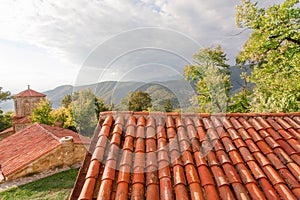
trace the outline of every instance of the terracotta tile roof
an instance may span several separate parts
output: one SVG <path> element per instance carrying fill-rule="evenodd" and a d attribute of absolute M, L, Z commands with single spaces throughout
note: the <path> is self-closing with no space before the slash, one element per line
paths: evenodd
<path fill-rule="evenodd" d="M 1 135 L 5 135 L 6 134 L 14 131 L 13 128 L 13 127 L 9 127 L 11 128 L 8 128 L 4 130 L 1 132 L 0 133 L 0 137 Z"/>
<path fill-rule="evenodd" d="M 28 89 L 21 92 L 13 96 L 16 97 L 44 97 L 47 95 L 38 92 L 29 88 Z"/>
<path fill-rule="evenodd" d="M 74 140 L 74 143 L 81 143 L 81 139 L 79 135 L 73 131 L 56 127 L 52 127 L 47 125 L 36 123 L 0 141 L 0 162 L 4 175 L 7 176 L 14 172 L 18 170 L 40 157 L 46 154 L 62 144 L 58 141 L 63 137 L 68 136 L 72 136 Z M 83 143 L 88 143 L 90 139 L 82 138 Z"/>
<path fill-rule="evenodd" d="M 61 127 L 45 125 L 46 124 L 38 124 L 48 131 L 58 138 L 62 138 L 66 136 L 72 136 L 73 138 L 74 144 L 90 144 L 90 142 L 91 142 L 89 138 L 82 136 L 75 132 L 71 130 L 62 128 Z"/>
<path fill-rule="evenodd" d="M 216 115 L 202 114 L 152 113 L 130 112 L 105 112 L 100 114 L 101 118 L 93 139 L 90 150 L 80 171 L 70 199 L 206 199 L 300 199 L 300 113 L 254 114 L 238 114 Z"/>

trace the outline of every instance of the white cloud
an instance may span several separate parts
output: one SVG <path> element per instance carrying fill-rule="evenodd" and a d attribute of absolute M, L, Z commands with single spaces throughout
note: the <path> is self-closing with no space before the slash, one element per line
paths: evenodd
<path fill-rule="evenodd" d="M 41 46 L 59 54 L 63 54 L 73 61 L 78 62 L 85 57 L 91 49 L 111 36 L 126 30 L 139 27 L 152 26 L 157 26 L 171 28 L 182 32 L 195 38 L 200 41 L 207 41 L 213 43 L 213 39 L 221 37 L 225 31 L 232 31 L 232 26 L 224 26 L 224 24 L 233 24 L 232 20 L 234 12 L 234 1 L 230 2 L 223 0 L 205 1 L 194 0 L 186 2 L 181 0 L 165 1 L 161 0 L 125 1 L 115 1 L 105 0 L 101 1 L 75 0 L 70 3 L 66 1 L 57 0 L 47 1 L 26 1 L 19 0 L 15 1 L 7 1 L 0 11 L 1 15 L 1 26 L 3 30 L 0 34 L 1 38 L 5 39 L 25 41 L 35 45 Z"/>
<path fill-rule="evenodd" d="M 113 1 L 109 0 L 75 0 L 71 1 L 61 0 L 17 0 L 13 1 L 9 0 L 2 0 L 0 10 L 0 39 L 16 41 L 40 47 L 45 49 L 52 54 L 64 59 L 78 66 L 83 63 L 91 51 L 107 39 L 124 31 L 141 27 L 160 27 L 172 29 L 181 32 L 194 38 L 203 46 L 210 46 L 220 43 L 226 49 L 229 56 L 233 58 L 245 41 L 247 34 L 243 34 L 238 36 L 232 36 L 240 31 L 235 26 L 234 14 L 235 10 L 235 5 L 240 2 L 237 0 L 230 1 L 226 0 L 191 0 L 187 1 L 177 0 L 117 0 Z M 127 44 L 135 42 L 135 38 L 131 38 Z M 113 44 L 117 46 L 120 44 Z"/>

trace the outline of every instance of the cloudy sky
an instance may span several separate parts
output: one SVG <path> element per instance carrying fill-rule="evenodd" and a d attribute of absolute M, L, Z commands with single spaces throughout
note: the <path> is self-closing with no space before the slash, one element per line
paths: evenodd
<path fill-rule="evenodd" d="M 185 1 L 179 0 L 77 0 L 70 1 L 62 0 L 2 0 L 0 8 L 0 86 L 14 93 L 24 90 L 29 83 L 33 89 L 40 91 L 45 91 L 64 84 L 85 84 L 97 81 L 114 80 L 124 81 L 129 80 L 139 80 L 169 79 L 180 76 L 185 65 L 191 62 L 191 56 L 200 48 L 221 44 L 228 55 L 230 65 L 234 63 L 234 58 L 249 35 L 249 31 L 238 34 L 241 30 L 236 28 L 234 15 L 236 6 L 241 1 L 235 0 L 189 0 Z M 279 1 L 265 0 L 263 4 L 267 5 Z"/>

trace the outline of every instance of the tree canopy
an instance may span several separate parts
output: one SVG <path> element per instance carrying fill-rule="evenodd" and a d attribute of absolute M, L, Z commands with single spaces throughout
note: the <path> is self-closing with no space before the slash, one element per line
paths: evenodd
<path fill-rule="evenodd" d="M 99 114 L 100 112 L 112 110 L 114 108 L 114 104 L 113 103 L 109 104 L 105 104 L 105 103 L 104 99 L 102 99 L 98 97 L 95 96 L 94 101 L 95 109 L 95 113 L 97 117 L 97 120 L 99 120 Z"/>
<path fill-rule="evenodd" d="M 186 66 L 184 69 L 186 79 L 195 84 L 197 92 L 197 96 L 195 98 L 193 103 L 199 107 L 198 111 L 211 113 L 212 112 L 225 112 L 227 104 L 229 99 L 228 97 L 229 91 L 231 87 L 230 76 L 230 66 L 226 63 L 227 59 L 223 49 L 219 45 L 214 48 L 203 48 L 198 51 L 193 57 L 194 64 Z"/>
<path fill-rule="evenodd" d="M 68 95 L 65 95 L 61 102 L 61 105 L 66 108 L 72 103 L 72 95 L 70 94 L 66 94 Z"/>
<path fill-rule="evenodd" d="M 288 112 L 300 110 L 300 67 L 299 63 L 300 57 L 300 15 L 299 0 L 287 0 L 280 4 L 273 5 L 268 8 L 259 8 L 257 3 L 247 0 L 242 0 L 236 11 L 236 22 L 238 27 L 253 30 L 249 38 L 244 45 L 242 50 L 237 57 L 237 63 L 240 65 L 250 64 L 253 70 L 251 74 L 248 78 L 250 82 L 253 82 L 255 86 L 251 98 L 251 111 L 256 112 Z"/>
<path fill-rule="evenodd" d="M 49 125 L 54 125 L 55 123 L 55 118 L 52 114 L 52 106 L 51 102 L 47 99 L 45 99 L 38 103 L 34 109 L 33 108 L 33 112 L 30 117 L 33 123 L 36 122 Z"/>
<path fill-rule="evenodd" d="M 11 114 L 12 113 L 3 113 L 3 112 L 0 107 L 0 132 L 8 128 L 12 125 Z M 2 91 L 2 89 L 4 88 L 0 87 L 0 103 L 4 101 L 9 100 L 11 97 L 11 93 L 8 91 Z"/>
<path fill-rule="evenodd" d="M 251 69 L 251 73 L 242 72 L 241 77 L 244 82 L 238 92 L 229 95 L 230 84 L 230 80 L 227 72 L 222 71 L 230 68 L 226 64 L 226 55 L 221 47 L 214 48 L 204 48 L 194 55 L 195 64 L 185 67 L 185 75 L 187 79 L 194 83 L 197 89 L 197 97 L 193 100 L 200 106 L 200 112 L 215 112 L 211 109 L 214 105 L 220 111 L 224 113 L 225 109 L 221 110 L 219 105 L 221 100 L 228 103 L 226 107 L 226 112 L 291 112 L 300 110 L 300 67 L 299 63 L 300 59 L 300 13 L 299 0 L 287 0 L 280 4 L 276 4 L 266 8 L 259 7 L 257 2 L 249 0 L 241 0 L 241 4 L 237 6 L 236 15 L 236 23 L 238 27 L 251 30 L 249 38 L 236 58 L 236 64 L 243 69 L 249 65 Z M 217 86 L 223 84 L 223 90 Z"/>
<path fill-rule="evenodd" d="M 167 99 L 164 104 L 164 108 L 165 112 L 170 112 L 174 111 L 174 106 L 172 104 L 170 99 Z"/>
<path fill-rule="evenodd" d="M 5 101 L 11 99 L 11 93 L 9 91 L 5 91 L 5 92 L 1 90 L 4 88 L 0 87 L 0 102 Z"/>
<path fill-rule="evenodd" d="M 110 110 L 112 107 L 104 103 L 104 100 L 97 97 L 95 95 L 91 90 L 82 90 L 78 92 L 75 92 L 71 95 L 69 94 L 64 97 L 62 101 L 62 107 L 56 109 L 52 109 L 51 101 L 47 100 L 40 102 L 34 110 L 31 116 L 32 121 L 35 122 L 51 125 L 55 125 L 59 123 L 63 128 L 67 128 L 74 131 L 78 131 L 82 134 L 87 136 L 91 136 L 97 123 L 98 119 L 99 112 L 104 111 Z"/>
<path fill-rule="evenodd" d="M 88 136 L 92 136 L 95 128 L 96 127 L 100 112 L 110 110 L 112 109 L 113 105 L 109 105 L 105 104 L 104 100 L 100 98 L 98 98 L 90 89 L 86 89 L 80 91 L 73 94 L 73 100 L 71 104 L 72 106 L 72 110 L 74 115 L 74 119 L 77 125 L 78 131 L 84 135 Z"/>
<path fill-rule="evenodd" d="M 152 101 L 151 96 L 147 93 L 140 90 L 138 90 L 134 92 L 129 92 L 126 97 L 121 100 L 121 104 L 125 107 L 126 110 L 133 111 L 145 111 L 149 110 L 152 106 L 151 101 Z"/>
<path fill-rule="evenodd" d="M 54 119 L 55 123 L 55 124 L 60 123 L 63 128 L 66 128 L 75 131 L 77 131 L 77 125 L 74 119 L 74 116 L 71 104 L 66 107 L 63 106 L 59 108 L 52 111 L 51 113 Z"/>

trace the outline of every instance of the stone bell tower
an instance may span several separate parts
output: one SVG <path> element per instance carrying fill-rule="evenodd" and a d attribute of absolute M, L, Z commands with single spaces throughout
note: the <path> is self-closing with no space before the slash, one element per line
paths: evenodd
<path fill-rule="evenodd" d="M 23 91 L 19 93 L 14 96 L 15 114 L 13 118 L 13 123 L 14 131 L 16 132 L 26 127 L 31 122 L 28 116 L 30 116 L 34 109 L 36 104 L 45 99 L 46 95 L 30 89 L 30 87 L 28 84 L 28 89 Z"/>

